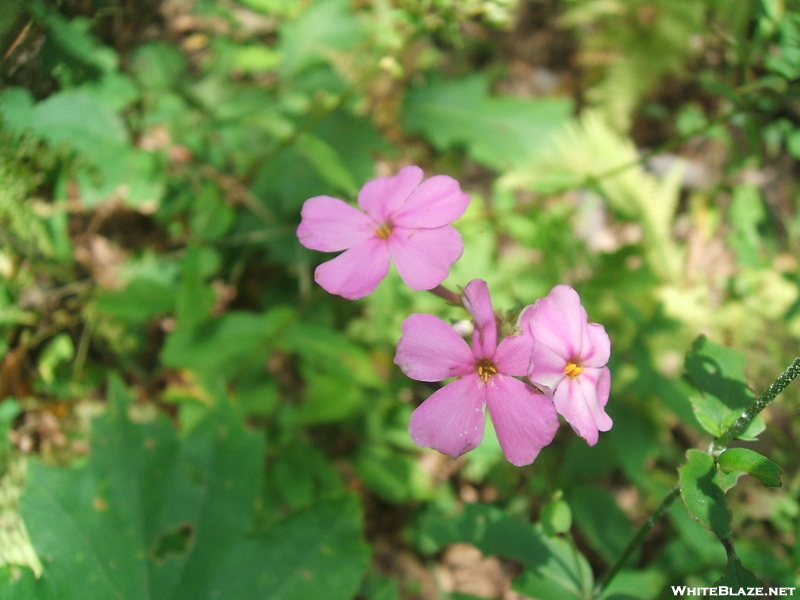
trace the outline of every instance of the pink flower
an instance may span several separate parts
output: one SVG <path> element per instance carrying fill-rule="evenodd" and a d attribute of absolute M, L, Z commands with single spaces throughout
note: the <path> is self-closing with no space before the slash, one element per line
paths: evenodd
<path fill-rule="evenodd" d="M 436 382 L 452 377 L 457 378 L 435 392 L 412 413 L 409 428 L 412 439 L 419 446 L 430 447 L 455 458 L 478 446 L 484 434 L 485 405 L 487 405 L 502 449 L 507 459 L 515 465 L 520 466 L 532 463 L 541 449 L 552 441 L 558 426 L 557 414 L 550 400 L 514 377 L 526 374 L 532 347 L 532 337 L 522 331 L 497 343 L 498 332 L 486 281 L 476 279 L 471 281 L 464 290 L 464 303 L 476 322 L 471 347 L 445 322 L 431 315 L 413 314 L 404 321 L 394 362 L 411 378 L 419 381 Z"/>
<path fill-rule="evenodd" d="M 556 410 L 591 447 L 597 443 L 600 431 L 608 431 L 612 426 L 612 421 L 604 410 L 610 391 L 610 372 L 606 365 L 610 355 L 610 340 L 602 325 L 588 322 L 588 317 L 575 290 L 563 284 L 553 288 L 547 296 L 536 301 L 527 311 L 528 325 L 533 336 L 533 348 L 528 376 L 532 384 L 541 389 L 553 400 Z"/>
<path fill-rule="evenodd" d="M 463 214 L 469 202 L 469 196 L 461 191 L 457 181 L 447 176 L 434 176 L 422 183 L 423 173 L 418 166 L 406 166 L 396 176 L 376 178 L 364 185 L 358 195 L 359 210 L 341 200 L 327 196 L 317 196 L 304 202 L 301 222 L 297 230 L 299 241 L 308 248 L 327 252 L 346 251 L 337 257 L 318 266 L 314 278 L 326 291 L 351 299 L 359 299 L 371 293 L 388 272 L 390 259 L 394 262 L 403 281 L 415 290 L 433 289 L 446 278 L 452 265 L 463 253 L 463 244 L 460 234 L 449 224 Z"/>

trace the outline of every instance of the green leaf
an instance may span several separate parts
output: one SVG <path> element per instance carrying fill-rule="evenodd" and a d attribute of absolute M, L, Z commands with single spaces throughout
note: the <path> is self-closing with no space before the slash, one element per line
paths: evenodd
<path fill-rule="evenodd" d="M 725 575 L 714 583 L 714 587 L 724 586 L 735 589 L 738 593 L 741 588 L 745 589 L 756 587 L 761 588 L 764 584 L 750 571 L 743 566 L 736 554 L 731 551 L 728 554 L 728 561 Z"/>
<path fill-rule="evenodd" d="M 568 494 L 568 498 L 574 511 L 576 523 L 581 533 L 591 547 L 598 552 L 611 564 L 621 554 L 634 534 L 634 529 L 630 521 L 618 506 L 616 501 L 610 492 L 597 486 L 580 486 Z"/>
<path fill-rule="evenodd" d="M 141 46 L 134 51 L 131 62 L 131 67 L 141 86 L 148 90 L 159 92 L 174 89 L 186 71 L 186 59 L 176 46 L 160 42 L 155 42 Z"/>
<path fill-rule="evenodd" d="M 330 145 L 318 137 L 308 134 L 301 134 L 297 141 L 297 146 L 301 154 L 307 158 L 321 178 L 329 184 L 349 196 L 354 196 L 358 188 L 350 172 L 338 152 Z"/>
<path fill-rule="evenodd" d="M 3 128 L 18 134 L 22 134 L 30 125 L 33 113 L 34 100 L 31 94 L 26 89 L 17 87 L 11 87 L 0 92 L 0 117 L 2 121 Z"/>
<path fill-rule="evenodd" d="M 360 385 L 378 387 L 383 386 L 383 381 L 377 373 L 368 353 L 365 349 L 348 340 L 344 335 L 331 329 L 308 323 L 295 322 L 282 334 L 281 343 L 286 349 L 297 353 L 329 373 L 343 373 Z"/>
<path fill-rule="evenodd" d="M 718 461 L 720 468 L 727 473 L 734 471 L 743 471 L 754 477 L 758 478 L 765 487 L 781 487 L 780 475 L 783 470 L 772 461 L 755 451 L 745 448 L 729 448 L 720 454 Z"/>
<path fill-rule="evenodd" d="M 558 498 L 544 505 L 540 512 L 540 519 L 543 529 L 548 535 L 553 536 L 565 533 L 570 530 L 572 523 L 572 512 L 568 503 L 560 498 Z"/>
<path fill-rule="evenodd" d="M 688 376 L 702 395 L 690 398 L 698 420 L 709 433 L 718 436 L 723 433 L 727 425 L 733 422 L 743 410 L 752 403 L 755 397 L 752 391 L 747 387 L 744 372 L 744 355 L 732 349 L 715 344 L 701 335 L 694 343 L 685 360 L 685 369 Z M 757 417 L 745 432 L 749 436 L 755 435 L 764 429 L 763 419 Z M 749 439 L 744 435 L 740 435 L 740 439 Z"/>
<path fill-rule="evenodd" d="M 658 596 L 666 581 L 666 575 L 658 569 L 653 568 L 642 570 L 621 570 L 603 593 L 602 599 L 607 600 L 621 600 L 625 598 L 635 598 L 645 600 L 649 600 Z"/>
<path fill-rule="evenodd" d="M 68 20 L 50 3 L 35 0 L 30 3 L 31 11 L 42 23 L 48 31 L 42 51 L 45 62 L 49 62 L 51 67 L 57 65 L 68 70 L 56 70 L 57 74 L 69 82 L 95 78 L 101 73 L 113 71 L 119 63 L 117 55 L 109 46 L 99 44 L 91 34 L 92 20 L 85 17 L 78 17 Z"/>
<path fill-rule="evenodd" d="M 367 565 L 370 551 L 362 539 L 360 507 L 353 497 L 313 505 L 307 512 L 293 515 L 262 534 L 251 535 L 262 466 L 262 436 L 244 429 L 227 403 L 222 402 L 181 442 L 165 417 L 146 424 L 131 423 L 126 414 L 131 400 L 118 377 L 110 380 L 108 411 L 93 422 L 90 457 L 85 467 L 69 469 L 33 464 L 21 509 L 37 552 L 45 561 L 43 576 L 33 584 L 38 600 L 109 600 L 149 598 L 156 600 L 210 600 L 214 598 L 268 598 L 276 600 L 301 600 L 324 597 L 339 600 L 352 599 Z"/>
<path fill-rule="evenodd" d="M 97 86 L 93 92 L 87 88 L 71 89 L 57 93 L 31 107 L 28 92 L 21 93 L 14 89 L 6 91 L 0 98 L 0 113 L 13 131 L 19 133 L 29 130 L 38 138 L 57 148 L 79 153 L 88 164 L 80 165 L 77 176 L 85 204 L 91 206 L 116 196 L 133 206 L 148 202 L 157 204 L 163 193 L 162 171 L 155 155 L 132 147 L 129 134 L 122 119 L 111 104 L 126 101 L 107 89 L 108 101 L 102 99 L 103 90 Z M 72 173 L 64 173 L 63 177 L 72 179 Z"/>
<path fill-rule="evenodd" d="M 367 600 L 401 600 L 396 581 L 391 579 L 374 573 L 369 573 L 362 587 L 363 597 Z"/>
<path fill-rule="evenodd" d="M 108 160 L 109 153 L 127 149 L 128 134 L 123 122 L 109 106 L 101 102 L 93 95 L 83 90 L 77 89 L 60 92 L 35 105 L 32 116 L 31 127 L 41 138 L 55 145 L 64 143 L 87 155 L 95 163 L 100 163 Z"/>
<path fill-rule="evenodd" d="M 548 536 L 540 526 L 524 523 L 497 508 L 479 504 L 467 504 L 461 514 L 450 518 L 444 518 L 434 513 L 428 514 L 421 527 L 421 543 L 425 552 L 434 552 L 446 545 L 457 543 L 471 543 L 487 555 L 499 555 L 519 561 L 526 571 L 513 585 L 515 590 L 525 595 L 543 600 L 568 600 L 590 598 L 594 579 L 590 567 L 582 554 L 564 539 Z"/>
<path fill-rule="evenodd" d="M 275 306 L 264 313 L 230 312 L 216 319 L 209 320 L 191 328 L 181 326 L 168 338 L 162 351 L 161 358 L 165 365 L 190 368 L 213 375 L 229 376 L 239 373 L 244 369 L 263 362 L 274 348 L 277 338 L 284 328 L 295 319 L 295 311 L 289 306 Z"/>
<path fill-rule="evenodd" d="M 440 152 L 461 147 L 475 160 L 495 169 L 503 170 L 511 166 L 521 166 L 531 161 L 541 149 L 547 147 L 553 133 L 568 121 L 572 108 L 570 101 L 556 98 L 523 99 L 511 97 L 495 97 L 489 95 L 487 82 L 483 76 L 475 75 L 461 79 L 449 81 L 434 80 L 426 86 L 412 91 L 408 94 L 403 109 L 403 121 L 410 131 L 424 134 Z"/>
<path fill-rule="evenodd" d="M 286 77 L 292 77 L 313 66 L 327 63 L 334 51 L 351 50 L 362 39 L 362 27 L 350 9 L 348 0 L 319 0 L 308 4 L 304 11 L 293 21 L 286 24 L 282 29 L 278 50 L 283 58 L 280 68 L 281 73 Z"/>
<path fill-rule="evenodd" d="M 106 413 L 93 422 L 89 464 L 79 469 L 56 468 L 37 463 L 31 464 L 28 486 L 22 501 L 21 511 L 38 554 L 45 558 L 44 573 L 36 585 L 41 597 L 62 600 L 137 598 L 193 599 L 210 597 L 207 582 L 218 566 L 220 555 L 236 540 L 242 539 L 252 526 L 253 510 L 261 463 L 261 436 L 243 429 L 224 402 L 180 444 L 165 417 L 144 425 L 133 424 L 126 415 L 131 400 L 119 378 L 112 376 L 109 388 L 109 406 Z"/>
<path fill-rule="evenodd" d="M 25 487 L 25 477 L 26 465 L 24 457 L 11 445 L 9 435 L 14 421 L 20 412 L 20 405 L 16 400 L 6 399 L 0 405 L 0 526 L 0 566 L 28 567 L 38 578 L 42 571 L 42 565 L 34 550 L 26 527 L 19 513 L 19 501 Z"/>
<path fill-rule="evenodd" d="M 162 281 L 146 277 L 135 277 L 122 290 L 101 290 L 97 296 L 97 308 L 103 312 L 131 323 L 142 323 L 157 315 L 166 313 L 172 310 L 175 304 L 175 293 L 174 288 Z"/>
<path fill-rule="evenodd" d="M 255 44 L 237 46 L 233 54 L 233 62 L 234 68 L 246 74 L 261 73 L 270 71 L 276 68 L 280 62 L 280 56 L 274 49 L 264 45 Z"/>
<path fill-rule="evenodd" d="M 362 448 L 353 459 L 353 467 L 366 486 L 378 496 L 389 502 L 398 503 L 431 498 L 432 494 L 432 484 L 429 477 L 420 467 L 417 460 L 410 455 L 399 452 L 391 446 L 373 444 Z"/>
<path fill-rule="evenodd" d="M 272 600 L 305 600 L 316 598 L 331 600 L 349 600 L 353 598 L 369 563 L 370 549 L 363 539 L 361 528 L 362 515 L 357 499 L 349 496 L 339 500 L 318 504 L 309 510 L 292 516 L 274 526 L 267 534 L 240 541 L 229 549 L 219 560 L 220 564 L 204 598 L 262 598 Z"/>
<path fill-rule="evenodd" d="M 706 453 L 698 450 L 690 449 L 687 453 L 687 464 L 679 468 L 681 494 L 690 515 L 716 534 L 722 540 L 728 540 L 731 535 L 731 515 L 725 502 L 725 495 L 717 478 L 717 470 L 713 457 Z"/>
<path fill-rule="evenodd" d="M 297 442 L 282 447 L 273 460 L 268 476 L 266 484 L 270 492 L 284 504 L 293 510 L 306 509 L 322 499 L 329 499 L 341 496 L 344 490 L 336 471 L 319 450 L 310 444 Z"/>

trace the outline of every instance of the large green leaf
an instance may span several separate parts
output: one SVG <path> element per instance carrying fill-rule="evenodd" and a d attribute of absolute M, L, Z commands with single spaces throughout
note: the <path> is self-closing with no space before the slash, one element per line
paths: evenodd
<path fill-rule="evenodd" d="M 54 597 L 63 600 L 74 598 L 199 598 L 220 553 L 250 528 L 260 464 L 261 444 L 259 436 L 244 430 L 224 407 L 196 428 L 182 445 L 164 418 L 147 425 L 134 425 L 126 415 L 130 400 L 120 380 L 112 377 L 108 412 L 94 421 L 90 459 L 85 468 L 68 469 L 32 464 L 21 510 L 39 555 L 44 557 L 45 570 L 38 589 L 40 598 Z"/>
<path fill-rule="evenodd" d="M 744 355 L 734 350 L 711 342 L 704 336 L 700 336 L 694 343 L 691 351 L 686 355 L 685 366 L 687 375 L 700 391 L 700 395 L 691 398 L 697 419 L 709 433 L 718 436 L 740 415 L 742 410 L 753 402 L 754 394 L 746 385 L 744 373 Z M 756 418 L 739 438 L 751 439 L 765 428 L 762 419 Z"/>
<path fill-rule="evenodd" d="M 305 584 L 330 587 L 330 598 L 349 599 L 365 568 L 368 554 L 361 539 L 359 510 L 355 500 L 340 500 L 315 506 L 259 536 L 251 537 L 262 464 L 262 437 L 244 428 L 224 401 L 181 442 L 165 418 L 146 424 L 132 423 L 127 414 L 130 398 L 119 378 L 111 378 L 108 412 L 94 421 L 90 457 L 85 467 L 69 469 L 34 464 L 30 470 L 29 484 L 20 508 L 37 552 L 43 559 L 44 573 L 33 585 L 26 578 L 24 589 L 34 587 L 38 600 L 139 599 L 189 600 L 246 597 L 235 590 L 248 589 L 248 598 L 300 600 L 315 596 Z"/>
<path fill-rule="evenodd" d="M 513 166 L 524 166 L 549 142 L 553 133 L 568 121 L 572 108 L 570 101 L 558 98 L 523 99 L 519 98 L 490 96 L 487 82 L 482 76 L 474 75 L 462 79 L 446 81 L 435 79 L 426 86 L 412 91 L 408 94 L 403 110 L 403 121 L 410 131 L 424 134 L 441 151 L 462 147 L 474 160 L 500 170 Z"/>

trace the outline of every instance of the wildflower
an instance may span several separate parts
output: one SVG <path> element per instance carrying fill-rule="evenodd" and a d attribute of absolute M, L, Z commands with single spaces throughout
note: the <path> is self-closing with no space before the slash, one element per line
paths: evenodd
<path fill-rule="evenodd" d="M 328 252 L 345 251 L 337 257 L 318 266 L 314 278 L 326 291 L 351 299 L 359 299 L 371 293 L 388 272 L 390 260 L 394 262 L 402 280 L 414 290 L 433 289 L 446 278 L 453 263 L 460 258 L 464 248 L 460 233 L 449 224 L 463 214 L 469 202 L 469 195 L 462 192 L 457 181 L 447 176 L 434 176 L 422 183 L 423 171 L 417 166 L 406 166 L 396 176 L 376 178 L 364 185 L 358 195 L 359 210 L 341 200 L 327 196 L 317 196 L 306 201 L 301 212 L 302 219 L 297 231 L 298 240 L 307 248 Z"/>
<path fill-rule="evenodd" d="M 530 381 L 552 399 L 556 409 L 580 436 L 591 446 L 597 443 L 600 431 L 608 431 L 612 426 L 612 421 L 604 410 L 610 391 L 610 372 L 606 365 L 610 355 L 610 340 L 602 325 L 588 322 L 588 317 L 575 290 L 567 285 L 560 285 L 553 288 L 547 296 L 536 301 L 527 311 L 527 323 L 534 339 L 528 376 Z"/>
<path fill-rule="evenodd" d="M 476 322 L 471 347 L 445 322 L 432 315 L 412 314 L 404 322 L 394 362 L 413 380 L 433 382 L 455 377 L 456 379 L 435 392 L 412 413 L 409 428 L 412 439 L 419 446 L 430 447 L 455 458 L 478 446 L 484 434 L 485 405 L 487 406 L 503 452 L 511 463 L 520 466 L 532 463 L 541 449 L 552 441 L 558 426 L 557 414 L 550 400 L 514 377 L 526 374 L 532 347 L 532 338 L 521 330 L 497 343 L 498 332 L 486 281 L 471 280 L 464 290 L 464 303 Z"/>

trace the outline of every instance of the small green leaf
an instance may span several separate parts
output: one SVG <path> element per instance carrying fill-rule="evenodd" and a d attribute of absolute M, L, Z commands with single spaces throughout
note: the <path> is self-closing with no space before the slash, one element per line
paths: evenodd
<path fill-rule="evenodd" d="M 358 188 L 351 174 L 342 158 L 338 153 L 335 148 L 323 140 L 310 134 L 302 134 L 297 141 L 297 146 L 300 152 L 311 164 L 321 178 L 329 184 L 351 196 L 355 195 Z"/>
<path fill-rule="evenodd" d="M 268 72 L 276 68 L 280 62 L 280 56 L 274 49 L 264 45 L 258 44 L 250 44 L 237 47 L 233 54 L 233 62 L 234 68 L 247 74 Z"/>
<path fill-rule="evenodd" d="M 753 402 L 755 396 L 747 386 L 744 374 L 744 355 L 732 349 L 715 344 L 701 335 L 694 343 L 691 351 L 686 355 L 685 369 L 688 376 L 700 392 L 699 396 L 692 397 L 691 401 L 698 420 L 709 433 L 718 436 L 722 434 L 726 425 L 736 419 L 739 413 Z M 763 419 L 756 418 L 747 431 L 750 436 L 763 430 Z M 744 435 L 739 437 L 743 439 L 747 439 Z"/>
<path fill-rule="evenodd" d="M 687 464 L 679 468 L 681 494 L 690 515 L 716 534 L 722 540 L 727 540 L 731 534 L 731 515 L 725 503 L 724 492 L 717 479 L 717 471 L 713 457 L 706 453 L 698 450 L 690 449 L 687 453 Z"/>
<path fill-rule="evenodd" d="M 550 502 L 542 507 L 540 515 L 540 519 L 543 529 L 548 535 L 553 536 L 565 533 L 570 530 L 572 523 L 572 512 L 567 502 L 560 498 Z"/>
<path fill-rule="evenodd" d="M 734 471 L 743 471 L 760 480 L 765 487 L 781 487 L 780 475 L 783 470 L 772 461 L 755 451 L 745 448 L 730 448 L 721 453 L 718 459 L 720 468 L 726 473 Z"/>

